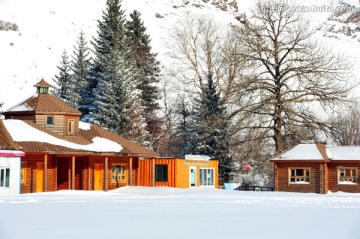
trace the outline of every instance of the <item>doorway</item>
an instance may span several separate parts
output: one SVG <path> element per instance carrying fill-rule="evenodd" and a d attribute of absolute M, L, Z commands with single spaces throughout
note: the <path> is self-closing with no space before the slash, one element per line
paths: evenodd
<path fill-rule="evenodd" d="M 36 165 L 36 192 L 43 192 L 44 190 L 44 163 L 42 162 L 37 162 Z"/>
<path fill-rule="evenodd" d="M 94 190 L 103 190 L 103 168 L 104 168 L 103 164 L 95 164 L 94 167 Z"/>
<path fill-rule="evenodd" d="M 196 187 L 196 167 L 190 167 L 189 170 L 190 178 L 189 182 L 190 180 L 190 187 Z"/>

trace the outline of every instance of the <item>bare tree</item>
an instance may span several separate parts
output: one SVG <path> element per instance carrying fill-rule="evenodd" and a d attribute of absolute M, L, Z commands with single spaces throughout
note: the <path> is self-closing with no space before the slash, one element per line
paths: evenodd
<path fill-rule="evenodd" d="M 239 78 L 241 74 L 242 62 L 240 56 L 236 54 L 238 41 L 233 41 L 234 35 L 229 34 L 228 26 L 221 25 L 209 16 L 202 16 L 186 13 L 185 16 L 178 21 L 170 33 L 171 37 L 171 45 L 169 45 L 170 55 L 175 62 L 173 71 L 175 78 L 182 83 L 182 88 L 192 93 L 202 91 L 209 75 L 213 75 L 214 83 L 218 88 L 225 102 L 235 93 L 234 89 L 235 83 Z"/>
<path fill-rule="evenodd" d="M 342 102 L 354 85 L 348 80 L 349 70 L 348 63 L 340 56 L 320 46 L 320 43 L 314 40 L 313 34 L 309 27 L 309 22 L 303 17 L 303 13 L 297 11 L 296 3 L 286 0 L 279 0 L 271 1 L 259 0 L 253 12 L 253 17 L 244 25 L 235 30 L 242 45 L 239 54 L 249 66 L 248 77 L 245 83 L 238 86 L 242 96 L 247 95 L 247 102 L 244 106 L 242 101 L 237 112 L 250 118 L 248 125 L 243 125 L 239 130 L 246 127 L 263 131 L 263 136 L 272 139 L 275 145 L 275 153 L 281 153 L 285 148 L 285 142 L 289 132 L 299 132 L 318 129 L 325 130 L 328 126 L 319 116 L 319 111 L 325 112 L 333 106 Z"/>
<path fill-rule="evenodd" d="M 354 103 L 350 105 L 344 110 L 339 111 L 338 114 L 330 119 L 331 130 L 329 134 L 331 140 L 336 144 L 342 146 L 358 146 L 360 142 L 359 136 L 360 118 L 360 110 L 359 105 Z"/>

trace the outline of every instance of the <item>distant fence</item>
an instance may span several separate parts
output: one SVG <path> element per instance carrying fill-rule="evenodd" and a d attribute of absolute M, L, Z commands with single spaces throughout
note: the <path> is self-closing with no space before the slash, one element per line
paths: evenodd
<path fill-rule="evenodd" d="M 224 185 L 224 189 L 229 190 L 249 191 L 274 191 L 274 187 L 270 187 L 254 186 L 242 186 L 238 183 L 225 183 Z"/>
<path fill-rule="evenodd" d="M 240 186 L 237 188 L 233 190 L 248 191 L 274 191 L 274 187 L 269 187 L 253 186 Z"/>

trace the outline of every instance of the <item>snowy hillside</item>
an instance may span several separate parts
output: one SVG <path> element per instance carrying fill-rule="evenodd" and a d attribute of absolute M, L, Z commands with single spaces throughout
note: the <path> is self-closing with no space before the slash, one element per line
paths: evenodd
<path fill-rule="evenodd" d="M 1 87 L 0 94 L 0 102 L 4 102 L 3 111 L 34 93 L 33 85 L 43 78 L 51 83 L 54 75 L 58 73 L 57 68 L 59 64 L 61 55 L 65 48 L 71 54 L 80 30 L 84 30 L 87 40 L 91 40 L 96 35 L 97 23 L 105 7 L 105 0 L 55 0 L 51 1 L 41 0 L 0 0 L 0 30 L 2 25 L 9 26 L 0 31 L 0 83 Z M 226 25 L 231 23 L 238 24 L 234 16 L 234 12 L 245 13 L 251 19 L 249 11 L 254 1 L 250 0 L 237 0 L 237 5 L 231 0 L 226 1 L 222 0 L 144 0 L 140 1 L 122 0 L 122 7 L 128 14 L 135 9 L 139 10 L 152 39 L 153 51 L 159 53 L 159 60 L 170 67 L 172 62 L 167 59 L 165 46 L 169 44 L 168 32 L 180 17 L 184 17 L 185 11 L 211 16 Z M 329 44 L 342 49 L 355 62 L 360 62 L 360 56 L 356 53 L 360 51 L 360 36 L 359 23 L 354 20 L 350 22 L 345 21 L 352 15 L 348 12 L 334 16 L 326 21 L 332 15 L 332 11 L 314 12 L 309 11 L 309 15 L 313 18 L 314 27 L 317 27 L 319 36 L 328 39 Z M 337 6 L 341 4 L 336 0 L 323 0 L 316 2 L 316 6 Z M 297 1 L 305 6 L 313 6 L 313 1 L 304 0 Z M 349 4 L 359 7 L 358 0 L 344 0 Z M 345 29 L 351 27 L 351 35 L 346 31 L 340 31 L 336 29 Z"/>

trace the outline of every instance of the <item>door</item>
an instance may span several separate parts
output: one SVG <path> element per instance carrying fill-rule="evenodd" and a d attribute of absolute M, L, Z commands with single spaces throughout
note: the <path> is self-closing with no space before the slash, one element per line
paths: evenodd
<path fill-rule="evenodd" d="M 190 187 L 196 187 L 196 167 L 191 167 L 189 168 L 190 172 L 189 170 L 190 178 Z"/>
<path fill-rule="evenodd" d="M 70 158 L 68 157 L 64 158 L 57 158 L 57 190 L 66 190 L 70 189 L 71 182 L 70 167 Z"/>
<path fill-rule="evenodd" d="M 75 190 L 83 190 L 84 188 L 83 182 L 83 178 L 84 160 L 81 158 L 75 160 Z"/>
<path fill-rule="evenodd" d="M 103 190 L 103 164 L 95 164 L 94 171 L 94 190 Z"/>
<path fill-rule="evenodd" d="M 36 192 L 43 192 L 44 190 L 44 164 L 43 162 L 39 162 L 35 165 L 37 165 L 36 170 Z"/>

